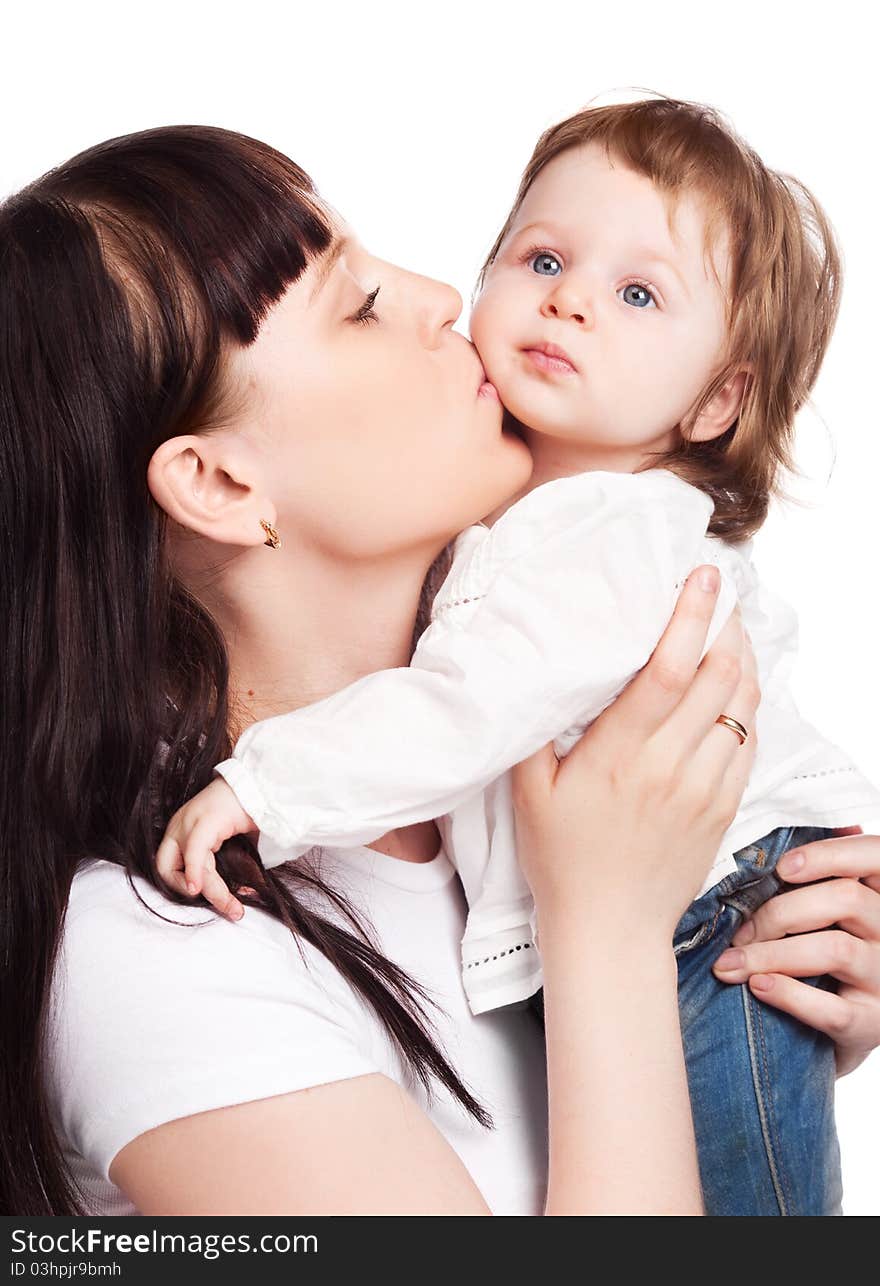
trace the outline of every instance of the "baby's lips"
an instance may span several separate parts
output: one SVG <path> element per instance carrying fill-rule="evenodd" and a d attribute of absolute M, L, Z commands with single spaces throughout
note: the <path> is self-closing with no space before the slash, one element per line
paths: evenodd
<path fill-rule="evenodd" d="M 544 369 L 551 370 L 566 371 L 577 374 L 578 368 L 567 351 L 558 345 L 545 341 L 542 341 L 527 345 L 522 349 L 531 359 L 534 363 Z"/>

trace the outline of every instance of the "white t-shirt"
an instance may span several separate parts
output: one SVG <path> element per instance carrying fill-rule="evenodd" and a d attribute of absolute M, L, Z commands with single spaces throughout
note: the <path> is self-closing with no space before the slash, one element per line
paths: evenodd
<path fill-rule="evenodd" d="M 185 925 L 166 924 L 140 904 L 120 867 L 102 860 L 85 864 L 74 878 L 53 989 L 48 1052 L 53 1112 L 70 1172 L 79 1185 L 90 1215 L 126 1215 L 138 1212 L 108 1177 L 115 1155 L 135 1137 L 171 1119 L 378 1071 L 406 1087 L 457 1152 L 494 1213 L 540 1214 L 546 1194 L 547 1096 L 543 1035 L 535 1016 L 521 1007 L 474 1018 L 462 990 L 459 950 L 467 909 L 460 881 L 444 852 L 427 863 L 408 863 L 366 848 L 317 850 L 308 859 L 331 887 L 348 895 L 382 952 L 430 990 L 445 1012 L 432 1013 L 442 1049 L 462 1080 L 494 1117 L 494 1130 L 481 1128 L 438 1083 L 430 1107 L 374 1013 L 324 957 L 264 912 L 249 907 L 240 923 L 233 924 L 202 908 L 173 905 L 137 876 L 135 886 L 148 905 Z"/>

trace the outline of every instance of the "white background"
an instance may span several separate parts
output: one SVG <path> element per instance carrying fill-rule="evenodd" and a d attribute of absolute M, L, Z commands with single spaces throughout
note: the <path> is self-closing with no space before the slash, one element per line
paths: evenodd
<path fill-rule="evenodd" d="M 689 3 L 499 3 L 346 3 L 150 3 L 132 7 L 86 2 L 4 12 L 0 50 L 0 193 L 5 194 L 91 143 L 152 125 L 195 122 L 221 125 L 263 138 L 295 158 L 377 254 L 454 283 L 468 300 L 477 270 L 507 211 L 521 171 L 541 130 L 599 95 L 636 86 L 709 102 L 725 111 L 770 165 L 801 177 L 825 205 L 839 233 L 847 265 L 841 319 L 815 395 L 815 409 L 801 416 L 799 505 L 775 513 L 758 539 L 757 560 L 769 583 L 784 591 L 800 612 L 803 637 L 796 688 L 803 711 L 880 782 L 877 687 L 878 627 L 876 556 L 880 439 L 876 393 L 878 369 L 877 134 L 875 43 L 865 25 L 870 7 L 848 0 L 825 6 L 744 0 L 732 6 Z M 843 1148 L 847 1214 L 880 1214 L 876 1158 L 880 1137 L 880 1055 L 840 1084 L 838 1115 Z"/>

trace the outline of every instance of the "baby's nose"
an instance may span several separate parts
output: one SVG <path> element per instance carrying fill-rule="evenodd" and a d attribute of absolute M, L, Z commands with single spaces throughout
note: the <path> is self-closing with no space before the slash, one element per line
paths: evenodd
<path fill-rule="evenodd" d="M 556 304 L 550 303 L 548 307 L 549 314 L 555 317 L 562 315 L 566 316 L 580 324 L 584 324 L 586 320 L 586 313 L 567 309 L 559 309 Z"/>

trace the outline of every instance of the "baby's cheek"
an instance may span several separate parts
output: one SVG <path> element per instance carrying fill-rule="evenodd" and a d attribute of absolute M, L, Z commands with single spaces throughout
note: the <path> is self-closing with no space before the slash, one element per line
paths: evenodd
<path fill-rule="evenodd" d="M 488 343 L 491 337 L 491 317 L 492 309 L 490 304 L 486 301 L 485 296 L 480 296 L 471 313 L 470 324 L 471 337 L 479 352 Z"/>
<path fill-rule="evenodd" d="M 491 379 L 501 378 L 505 364 L 505 354 L 509 352 L 512 341 L 509 333 L 510 329 L 509 320 L 505 322 L 504 314 L 495 301 L 478 303 L 471 316 L 470 327 L 471 337 Z"/>

